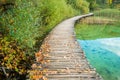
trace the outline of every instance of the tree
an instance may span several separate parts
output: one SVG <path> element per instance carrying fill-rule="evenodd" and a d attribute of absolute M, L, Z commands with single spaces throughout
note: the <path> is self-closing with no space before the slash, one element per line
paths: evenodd
<path fill-rule="evenodd" d="M 108 5 L 111 5 L 113 1 L 114 0 L 107 0 Z"/>
<path fill-rule="evenodd" d="M 89 3 L 89 7 L 90 11 L 94 11 L 94 8 L 95 10 L 97 3 L 96 5 L 96 0 L 87 0 Z"/>

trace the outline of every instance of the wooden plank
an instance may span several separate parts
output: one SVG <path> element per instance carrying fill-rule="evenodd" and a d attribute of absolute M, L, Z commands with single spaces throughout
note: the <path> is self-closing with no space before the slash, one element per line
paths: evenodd
<path fill-rule="evenodd" d="M 64 75 L 65 74 L 62 75 L 58 74 L 60 75 L 55 74 L 57 75 L 49 75 L 46 77 L 50 78 L 50 77 L 63 78 L 67 77 L 72 78 L 81 77 L 92 78 L 96 78 L 96 75 L 86 74 L 81 74 L 69 75 L 70 74 Z"/>
<path fill-rule="evenodd" d="M 48 79 L 49 80 L 101 80 L 103 79 L 99 76 L 94 68 L 92 68 L 88 61 L 87 62 L 86 57 L 83 51 L 77 41 L 75 37 L 74 30 L 74 25 L 76 21 L 77 20 L 81 18 L 82 18 L 93 15 L 92 12 L 91 14 L 79 16 L 74 17 L 64 21 L 57 25 L 50 33 L 47 37 L 44 42 L 50 46 L 49 49 L 50 49 L 49 56 L 44 58 L 45 60 L 49 60 L 50 62 L 45 65 L 43 65 L 43 68 L 47 68 L 48 69 L 45 73 Z"/>

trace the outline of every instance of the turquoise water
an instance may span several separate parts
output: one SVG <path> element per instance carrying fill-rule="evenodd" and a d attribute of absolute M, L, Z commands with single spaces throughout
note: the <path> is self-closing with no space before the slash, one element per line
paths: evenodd
<path fill-rule="evenodd" d="M 78 40 L 78 41 L 80 44 L 85 53 L 88 60 L 91 64 L 92 66 L 96 68 L 97 72 L 105 79 L 103 80 L 120 80 L 120 38 L 106 38 L 104 39 L 88 40 Z"/>

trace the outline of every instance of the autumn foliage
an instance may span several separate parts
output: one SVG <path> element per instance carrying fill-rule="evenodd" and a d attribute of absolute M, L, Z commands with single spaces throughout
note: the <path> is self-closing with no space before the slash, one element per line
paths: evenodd
<path fill-rule="evenodd" d="M 31 68 L 33 69 L 29 71 L 29 75 L 31 80 L 40 80 L 38 79 L 44 80 L 48 80 L 46 76 L 47 74 L 46 75 L 47 69 L 46 68 L 46 64 L 49 63 L 49 60 L 45 60 L 45 58 L 50 57 L 48 55 L 50 54 L 48 54 L 50 50 L 49 49 L 49 45 L 45 43 L 46 44 L 43 44 L 39 52 L 36 52 L 35 55 L 36 60 L 34 64 L 32 64 Z"/>
<path fill-rule="evenodd" d="M 18 42 L 14 40 L 10 40 L 6 37 L 2 37 L 1 39 L 0 37 L 0 69 L 1 67 L 0 74 L 0 80 L 4 79 L 8 79 L 11 78 L 9 79 L 17 78 L 22 79 L 22 76 L 21 78 L 20 77 L 21 76 L 17 77 L 19 76 L 17 75 L 23 75 L 25 76 L 27 73 L 27 69 L 31 68 L 29 67 L 31 66 L 29 66 L 31 62 L 32 64 L 32 60 L 30 60 L 30 56 L 28 57 L 26 56 L 24 51 L 22 50 L 24 49 L 19 48 L 21 47 L 16 45 L 17 43 Z M 26 78 L 24 77 L 23 78 Z"/>

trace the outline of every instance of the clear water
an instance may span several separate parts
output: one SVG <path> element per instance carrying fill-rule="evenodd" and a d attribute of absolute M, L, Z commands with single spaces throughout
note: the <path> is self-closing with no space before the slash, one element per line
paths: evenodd
<path fill-rule="evenodd" d="M 92 66 L 96 68 L 97 72 L 105 79 L 103 80 L 120 80 L 120 38 L 107 38 L 105 39 L 88 40 L 78 40 L 78 41 L 80 44 L 85 53 L 88 60 L 91 64 Z"/>

